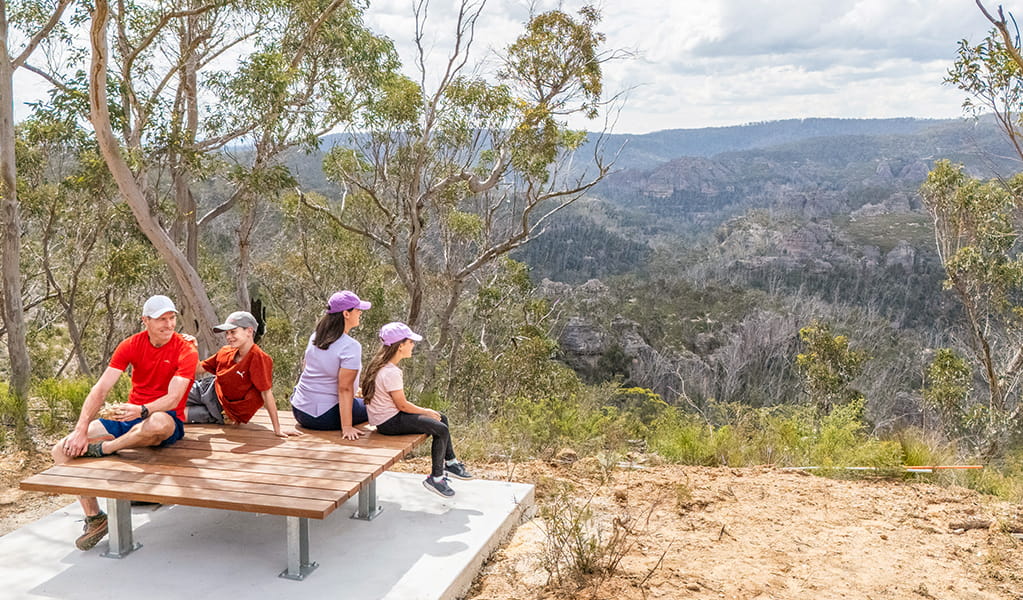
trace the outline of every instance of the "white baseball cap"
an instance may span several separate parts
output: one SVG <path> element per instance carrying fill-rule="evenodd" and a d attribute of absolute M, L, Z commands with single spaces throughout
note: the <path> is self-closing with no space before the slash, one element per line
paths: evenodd
<path fill-rule="evenodd" d="M 162 295 L 154 295 L 147 299 L 143 306 L 142 315 L 151 318 L 158 318 L 168 312 L 179 313 L 173 302 L 169 297 Z"/>

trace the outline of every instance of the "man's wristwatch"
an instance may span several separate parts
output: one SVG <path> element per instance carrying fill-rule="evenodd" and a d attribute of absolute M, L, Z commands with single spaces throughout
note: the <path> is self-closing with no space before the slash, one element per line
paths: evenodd
<path fill-rule="evenodd" d="M 150 412 L 147 406 L 145 405 L 141 405 L 141 409 L 140 416 L 141 419 L 145 419 L 149 416 Z"/>

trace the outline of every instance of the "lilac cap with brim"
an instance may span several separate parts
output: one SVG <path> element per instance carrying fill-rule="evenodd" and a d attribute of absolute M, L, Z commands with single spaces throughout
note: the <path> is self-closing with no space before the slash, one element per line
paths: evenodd
<path fill-rule="evenodd" d="M 410 339 L 417 342 L 423 340 L 422 336 L 412 331 L 406 324 L 399 322 L 391 322 L 380 328 L 379 337 L 383 344 L 388 346 L 406 339 Z"/>
<path fill-rule="evenodd" d="M 353 309 L 368 310 L 372 306 L 370 302 L 362 301 L 355 293 L 345 290 L 334 293 L 328 301 L 328 305 L 327 314 L 334 314 Z"/>

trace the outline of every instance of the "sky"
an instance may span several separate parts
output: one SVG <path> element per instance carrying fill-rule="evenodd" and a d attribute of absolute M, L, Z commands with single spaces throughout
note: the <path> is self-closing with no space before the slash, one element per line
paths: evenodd
<path fill-rule="evenodd" d="M 812 117 L 879 118 L 895 117 L 954 118 L 962 115 L 963 92 L 942 82 L 954 60 L 958 40 L 981 41 L 991 26 L 972 0 L 603 0 L 600 30 L 607 35 L 606 47 L 632 50 L 636 57 L 605 66 L 605 91 L 628 93 L 613 130 L 620 133 L 644 133 L 665 129 L 723 126 L 762 121 Z M 483 61 L 487 53 L 502 49 L 522 31 L 531 9 L 540 12 L 556 8 L 574 12 L 585 2 L 544 0 L 489 0 L 477 26 L 476 47 Z M 393 39 L 407 66 L 414 58 L 412 0 L 373 0 L 365 20 L 372 29 Z M 452 37 L 456 0 L 434 0 L 429 12 L 430 65 L 441 66 Z M 598 128 L 602 123 L 572 122 L 573 127 Z M 1007 4 L 1006 11 L 1023 8 Z M 990 11 L 998 5 L 988 1 Z"/>
<path fill-rule="evenodd" d="M 626 93 L 612 130 L 618 133 L 644 133 L 666 129 L 713 127 L 784 119 L 818 117 L 861 118 L 913 117 L 926 118 L 954 118 L 962 115 L 963 92 L 942 82 L 954 60 L 958 40 L 980 41 L 991 27 L 972 0 L 603 0 L 595 3 L 604 15 L 598 29 L 606 35 L 606 48 L 630 50 L 634 57 L 604 65 L 604 87 L 607 94 Z M 495 55 L 522 33 L 530 13 L 560 8 L 573 13 L 588 2 L 581 0 L 488 0 L 478 22 L 473 56 L 486 68 L 495 66 Z M 371 29 L 393 40 L 410 75 L 415 76 L 413 0 L 371 0 L 364 20 Z M 431 0 L 427 23 L 428 70 L 442 69 L 452 42 L 458 0 Z M 41 98 L 43 89 L 37 77 L 20 69 L 16 77 L 16 119 L 24 118 L 29 112 L 22 102 Z M 578 129 L 600 130 L 604 122 L 579 119 L 569 123 Z M 1017 6 L 1007 5 L 1005 9 L 1023 11 L 1023 0 Z M 990 10 L 998 5 L 988 0 Z"/>

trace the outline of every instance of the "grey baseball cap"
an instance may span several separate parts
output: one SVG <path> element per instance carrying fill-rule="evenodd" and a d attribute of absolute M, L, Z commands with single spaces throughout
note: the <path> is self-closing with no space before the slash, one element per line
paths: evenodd
<path fill-rule="evenodd" d="M 230 314 L 227 318 L 224 323 L 213 327 L 214 331 L 222 332 L 237 328 L 250 328 L 257 329 L 258 323 L 254 316 L 250 313 L 245 311 L 237 311 Z"/>

